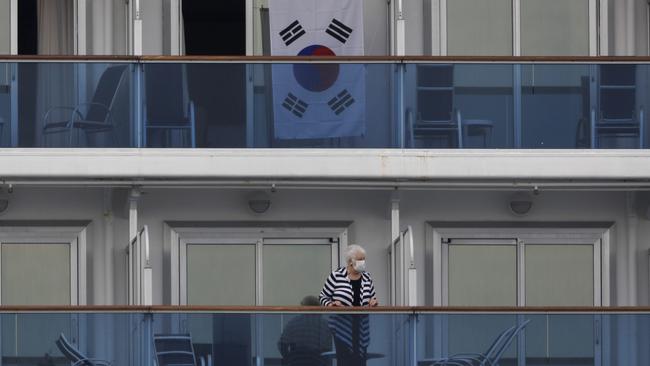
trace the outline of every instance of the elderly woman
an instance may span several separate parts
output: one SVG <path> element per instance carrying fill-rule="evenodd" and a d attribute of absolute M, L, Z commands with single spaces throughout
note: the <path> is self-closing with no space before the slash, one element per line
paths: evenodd
<path fill-rule="evenodd" d="M 369 306 L 373 307 L 378 305 L 372 278 L 366 270 L 365 260 L 366 256 L 365 250 L 360 245 L 349 245 L 345 257 L 347 265 L 332 272 L 327 279 L 320 294 L 320 301 L 321 305 L 330 307 Z M 367 315 L 357 314 L 337 314 L 330 318 L 329 325 L 334 337 L 338 366 L 362 366 L 366 364 L 366 350 L 369 343 L 369 327 Z"/>

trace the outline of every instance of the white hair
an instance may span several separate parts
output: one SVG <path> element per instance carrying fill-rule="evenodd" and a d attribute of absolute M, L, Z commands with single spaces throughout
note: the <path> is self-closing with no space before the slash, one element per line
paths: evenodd
<path fill-rule="evenodd" d="M 366 253 L 365 249 L 359 245 L 353 244 L 347 247 L 345 254 L 346 263 L 350 265 L 354 259 L 355 261 L 357 254 L 361 254 L 365 257 Z"/>

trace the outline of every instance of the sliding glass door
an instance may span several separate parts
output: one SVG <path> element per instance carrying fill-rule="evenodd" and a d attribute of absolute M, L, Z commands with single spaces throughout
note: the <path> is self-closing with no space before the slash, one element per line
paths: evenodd
<path fill-rule="evenodd" d="M 458 56 L 462 55 L 487 56 L 581 56 L 598 55 L 598 25 L 597 8 L 599 4 L 597 0 L 440 0 L 441 26 L 440 32 L 442 55 Z"/>

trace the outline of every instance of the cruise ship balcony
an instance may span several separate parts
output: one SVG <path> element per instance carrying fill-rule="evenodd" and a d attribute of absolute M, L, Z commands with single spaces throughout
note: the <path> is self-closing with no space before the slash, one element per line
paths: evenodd
<path fill-rule="evenodd" d="M 9 148 L 273 148 L 484 149 L 643 149 L 648 147 L 647 108 L 650 103 L 650 64 L 644 58 L 551 58 L 479 57 L 431 58 L 413 57 L 303 58 L 253 57 L 231 58 L 209 57 L 73 57 L 5 56 L 0 62 L 0 145 Z"/>
<path fill-rule="evenodd" d="M 646 309 L 603 308 L 596 309 L 581 308 L 387 308 L 332 311 L 316 307 L 277 308 L 265 307 L 121 307 L 93 307 L 67 308 L 42 306 L 33 308 L 5 307 L 1 309 L 2 344 L 1 359 L 3 365 L 130 365 L 134 366 L 173 365 L 333 365 L 345 334 L 332 331 L 344 323 L 359 324 L 366 336 L 355 345 L 361 357 L 370 365 L 419 366 L 434 365 L 580 365 L 584 366 L 629 365 L 643 365 L 648 363 L 650 354 L 648 350 L 650 316 Z"/>

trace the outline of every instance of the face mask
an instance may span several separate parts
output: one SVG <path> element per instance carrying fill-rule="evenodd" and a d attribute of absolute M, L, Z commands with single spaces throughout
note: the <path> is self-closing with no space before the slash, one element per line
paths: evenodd
<path fill-rule="evenodd" d="M 358 273 L 362 273 L 366 271 L 366 267 L 365 260 L 356 260 L 353 266 L 354 270 L 358 272 Z"/>

